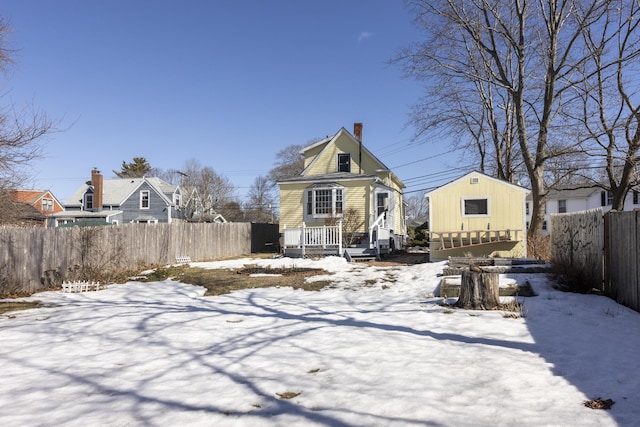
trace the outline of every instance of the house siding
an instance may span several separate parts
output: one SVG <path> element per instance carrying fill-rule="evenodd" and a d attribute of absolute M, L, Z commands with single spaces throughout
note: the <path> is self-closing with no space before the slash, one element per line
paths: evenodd
<path fill-rule="evenodd" d="M 170 209 L 166 202 L 149 184 L 145 182 L 136 189 L 119 208 L 124 212 L 123 221 L 126 222 L 132 222 L 141 216 L 150 216 L 156 218 L 160 224 L 168 222 L 168 209 Z M 140 191 L 149 191 L 149 209 L 140 209 Z"/>
<path fill-rule="evenodd" d="M 359 144 L 352 139 L 347 133 L 342 133 L 336 140 L 334 144 L 330 144 L 309 170 L 305 174 L 306 176 L 319 175 L 328 173 L 337 172 L 338 154 L 345 153 L 351 154 L 351 173 L 357 174 L 359 173 L 371 175 L 376 174 L 376 170 L 380 167 L 376 161 L 369 156 L 363 150 L 361 169 L 360 168 L 360 157 Z M 316 150 L 311 150 L 307 155 L 310 156 Z"/>
<path fill-rule="evenodd" d="M 352 181 L 345 184 L 346 192 L 346 209 L 355 209 L 359 215 L 358 223 L 361 225 L 354 231 L 362 233 L 366 233 L 368 232 L 370 213 L 369 209 L 370 203 L 367 202 L 371 196 L 371 185 L 363 185 L 362 181 Z"/>
<path fill-rule="evenodd" d="M 304 207 L 304 190 L 307 185 L 300 183 L 296 183 L 294 184 L 281 184 L 280 189 L 280 211 L 279 230 L 282 233 L 285 226 L 290 228 L 295 227 L 300 227 L 303 222 L 304 209 L 300 207 Z"/>
<path fill-rule="evenodd" d="M 305 152 L 304 165 L 306 169 L 309 165 L 322 150 L 326 147 L 328 143 L 326 143 L 318 146 L 319 147 L 314 147 L 310 149 Z"/>
<path fill-rule="evenodd" d="M 307 226 L 321 226 L 327 224 L 327 219 L 323 218 L 315 218 L 304 217 L 306 208 L 305 191 L 311 184 L 305 184 L 297 183 L 295 184 L 285 184 L 281 185 L 280 194 L 280 232 L 282 232 L 285 226 L 289 228 L 301 226 L 304 221 Z M 370 185 L 363 186 L 363 181 L 348 181 L 336 183 L 344 187 L 345 195 L 345 209 L 355 208 L 359 213 L 361 218 L 362 226 L 357 230 L 360 232 L 368 232 L 370 213 L 367 202 L 371 196 Z"/>

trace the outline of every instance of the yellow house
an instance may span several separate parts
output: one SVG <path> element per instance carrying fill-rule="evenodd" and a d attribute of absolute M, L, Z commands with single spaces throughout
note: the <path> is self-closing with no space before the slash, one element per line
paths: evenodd
<path fill-rule="evenodd" d="M 526 231 L 525 202 L 529 190 L 520 186 L 494 178 L 478 172 L 471 172 L 426 194 L 429 210 L 430 256 L 431 260 L 443 260 L 451 256 L 526 257 Z"/>
<path fill-rule="evenodd" d="M 394 249 L 402 248 L 406 239 L 406 232 L 402 190 L 405 186 L 394 173 L 369 151 L 362 143 L 362 123 L 355 123 L 353 135 L 343 127 L 335 134 L 305 148 L 300 152 L 304 157 L 304 170 L 299 176 L 279 181 L 280 193 L 280 231 L 284 236 L 283 248 L 286 254 L 306 256 L 314 248 L 314 253 L 333 254 L 352 256 L 378 256 Z"/>

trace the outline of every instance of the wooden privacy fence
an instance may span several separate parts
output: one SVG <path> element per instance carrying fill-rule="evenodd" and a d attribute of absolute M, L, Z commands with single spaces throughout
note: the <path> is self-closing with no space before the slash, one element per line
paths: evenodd
<path fill-rule="evenodd" d="M 640 260 L 640 210 L 620 212 L 610 212 L 605 215 L 605 276 L 604 289 L 605 293 L 618 302 L 640 312 L 640 270 L 639 266 Z"/>
<path fill-rule="evenodd" d="M 574 213 L 551 215 L 551 246 L 553 262 L 557 268 L 570 268 L 586 285 L 587 289 L 594 288 L 601 290 L 617 302 L 640 312 L 640 210 L 618 212 L 614 211 L 604 214 L 598 209 Z"/>
<path fill-rule="evenodd" d="M 114 226 L 57 228 L 32 228 L 0 227 L 0 292 L 17 291 L 30 292 L 69 280 L 114 276 L 119 273 L 136 271 L 147 266 L 172 264 L 176 262 L 176 257 L 187 256 L 193 261 L 211 260 L 251 253 L 251 223 L 214 224 L 210 223 L 172 223 L 168 224 L 125 224 Z"/>
<path fill-rule="evenodd" d="M 574 285 L 585 291 L 594 288 L 601 290 L 603 281 L 603 255 L 604 223 L 601 209 L 597 208 L 580 212 L 551 215 L 551 254 L 552 262 L 557 269 L 568 276 L 581 282 Z"/>

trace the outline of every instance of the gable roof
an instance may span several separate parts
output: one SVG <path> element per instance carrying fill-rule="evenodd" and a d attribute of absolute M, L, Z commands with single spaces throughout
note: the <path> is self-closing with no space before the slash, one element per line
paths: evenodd
<path fill-rule="evenodd" d="M 136 191 L 145 183 L 146 183 L 157 193 L 164 199 L 167 204 L 172 204 L 172 200 L 167 196 L 177 190 L 178 186 L 170 184 L 156 177 L 144 177 L 140 178 L 125 178 L 103 179 L 103 198 L 102 202 L 103 206 L 120 206 Z M 82 205 L 84 194 L 89 190 L 93 190 L 93 186 L 87 182 L 82 185 L 67 201 L 65 205 L 71 207 L 78 207 Z"/>
<path fill-rule="evenodd" d="M 13 190 L 11 194 L 12 199 L 17 202 L 29 204 L 33 206 L 37 201 L 44 197 L 48 194 L 52 199 L 61 206 L 62 205 L 49 190 L 39 190 L 33 189 L 29 190 L 21 189 Z"/>
<path fill-rule="evenodd" d="M 424 196 L 427 197 L 437 192 L 444 190 L 453 184 L 465 179 L 471 178 L 472 175 L 477 175 L 484 178 L 488 179 L 494 182 L 502 184 L 527 193 L 531 191 L 526 188 L 516 184 L 510 183 L 510 182 L 498 179 L 477 171 L 472 171 L 441 186 L 437 188 L 426 193 Z"/>
<path fill-rule="evenodd" d="M 306 176 L 306 174 L 313 166 L 328 148 L 330 145 L 335 144 L 338 138 L 343 135 L 348 136 L 354 144 L 359 145 L 362 143 L 355 138 L 352 134 L 343 127 L 332 137 L 328 137 L 324 139 L 306 147 L 301 150 L 302 154 L 314 148 L 324 145 L 324 146 L 321 150 L 303 171 L 300 176 Z M 361 145 L 363 153 L 364 153 L 372 158 L 380 167 L 379 169 L 390 171 L 390 169 L 370 151 L 363 144 Z"/>

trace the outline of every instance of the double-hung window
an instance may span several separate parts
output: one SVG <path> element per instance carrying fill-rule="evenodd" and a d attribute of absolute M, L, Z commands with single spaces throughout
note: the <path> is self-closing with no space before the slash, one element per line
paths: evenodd
<path fill-rule="evenodd" d="M 43 211 L 53 211 L 54 209 L 53 205 L 53 201 L 52 199 L 44 198 L 42 200 L 42 207 Z"/>
<path fill-rule="evenodd" d="M 344 200 L 344 188 L 336 186 L 330 186 L 326 187 L 314 187 L 306 189 L 306 216 L 314 218 L 328 218 L 342 215 Z"/>
<path fill-rule="evenodd" d="M 142 190 L 141 192 L 140 190 L 140 209 L 149 209 L 150 205 L 150 191 L 146 190 Z"/>
<path fill-rule="evenodd" d="M 612 205 L 613 201 L 613 192 L 606 190 L 607 191 L 603 191 L 605 190 L 601 191 L 601 206 L 607 206 Z"/>
<path fill-rule="evenodd" d="M 84 208 L 85 210 L 89 210 L 93 209 L 93 194 L 91 193 L 86 193 L 84 197 Z"/>
<path fill-rule="evenodd" d="M 558 213 L 565 213 L 567 212 L 567 208 L 566 199 L 560 199 L 562 200 L 558 200 Z"/>
<path fill-rule="evenodd" d="M 338 172 L 346 172 L 350 173 L 351 171 L 351 155 L 348 153 L 342 153 L 338 154 Z"/>

